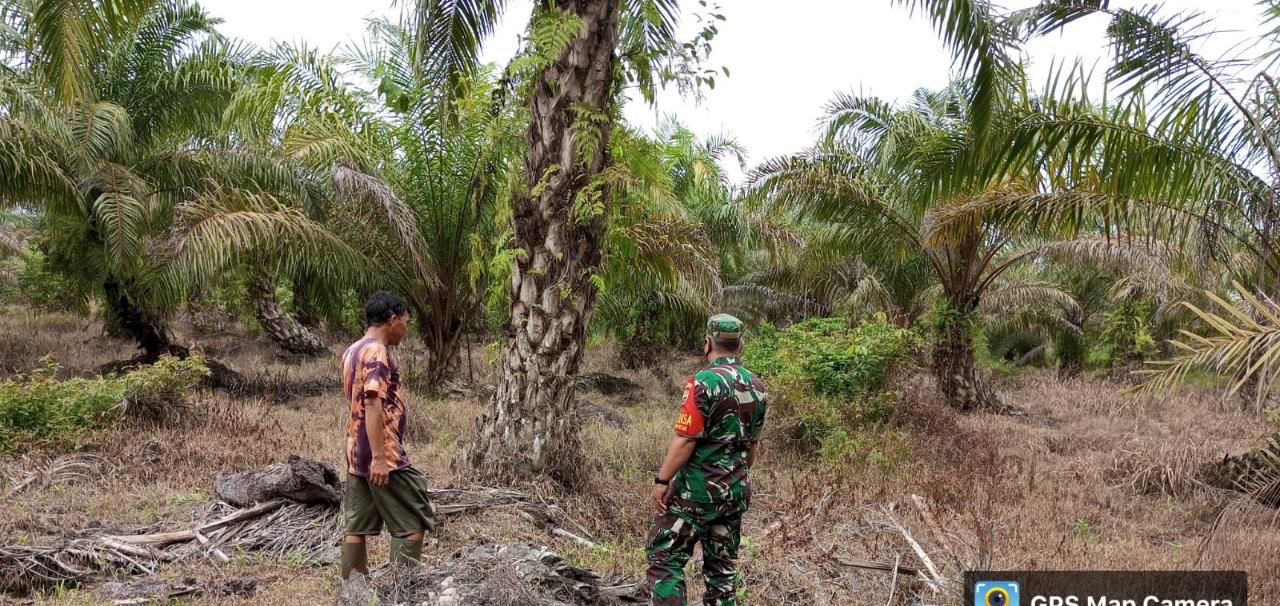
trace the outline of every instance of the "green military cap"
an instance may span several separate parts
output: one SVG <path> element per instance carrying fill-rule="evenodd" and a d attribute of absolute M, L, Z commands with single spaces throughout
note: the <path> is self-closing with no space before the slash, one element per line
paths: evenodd
<path fill-rule="evenodd" d="M 743 325 L 742 321 L 735 317 L 727 314 L 716 314 L 709 319 L 707 323 L 707 335 L 715 338 L 728 339 L 736 339 L 740 338 Z"/>

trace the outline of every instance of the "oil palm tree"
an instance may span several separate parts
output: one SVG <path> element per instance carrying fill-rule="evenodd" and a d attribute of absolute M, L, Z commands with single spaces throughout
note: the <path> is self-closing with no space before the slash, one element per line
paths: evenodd
<path fill-rule="evenodd" d="M 619 127 L 613 140 L 614 178 L 604 240 L 598 308 L 593 320 L 601 331 L 615 338 L 621 347 L 619 362 L 631 368 L 653 366 L 672 343 L 685 343 L 707 315 L 715 293 L 720 289 L 721 257 L 733 255 L 732 234 L 715 234 L 715 227 L 700 220 L 700 213 L 722 213 L 726 211 L 713 207 L 730 201 L 727 186 L 712 158 L 710 166 L 701 163 L 711 156 L 712 146 L 685 136 L 688 131 L 661 129 L 652 136 Z M 698 149 L 707 150 L 707 158 L 695 158 Z M 704 174 L 696 176 L 686 174 L 695 167 Z"/>
<path fill-rule="evenodd" d="M 109 319 L 138 342 L 147 360 L 165 353 L 186 353 L 172 341 L 163 312 L 201 279 L 214 279 L 229 264 L 245 258 L 250 248 L 278 246 L 284 236 L 296 240 L 292 252 L 315 251 L 331 243 L 314 224 L 277 201 L 305 194 L 295 171 L 269 158 L 233 150 L 217 139 L 223 110 L 240 82 L 246 50 L 216 34 L 216 22 L 193 3 L 163 0 L 99 3 L 34 0 L 6 2 L 1 12 L 19 43 L 10 47 L 9 70 L 0 74 L 0 171 L 7 175 L 0 187 L 0 204 L 39 211 L 45 218 L 54 266 L 97 286 Z M 354 250 L 340 245 L 335 254 L 315 258 L 318 267 L 352 257 Z M 217 208 L 222 214 L 211 215 L 200 208 Z"/>
<path fill-rule="evenodd" d="M 1023 171 L 1052 157 L 1054 180 L 1077 195 L 1045 195 L 975 201 L 946 219 L 962 225 L 979 219 L 1010 227 L 1050 228 L 1060 230 L 1099 229 L 1106 233 L 1136 225 L 1145 236 L 1177 242 L 1229 268 L 1234 285 L 1226 295 L 1208 293 L 1212 310 L 1190 305 L 1208 332 L 1202 335 L 1186 331 L 1174 343 L 1179 353 L 1149 377 L 1148 388 L 1174 387 L 1191 367 L 1203 365 L 1235 377 L 1231 392 L 1261 379 L 1265 387 L 1277 377 L 1280 367 L 1270 362 L 1277 352 L 1271 302 L 1280 286 L 1280 255 L 1275 184 L 1280 176 L 1280 91 L 1270 74 L 1278 50 L 1276 35 L 1267 34 L 1238 54 L 1215 60 L 1195 51 L 1201 39 L 1214 35 L 1207 20 L 1195 13 L 1167 13 L 1160 5 L 1129 10 L 1112 8 L 1105 2 L 1047 1 L 1025 10 L 999 15 L 986 2 L 925 1 L 934 15 L 958 14 L 980 3 L 991 27 L 1002 32 L 995 41 L 959 40 L 955 21 L 936 17 L 935 22 L 959 54 L 1004 55 L 1021 40 L 1059 31 L 1084 17 L 1106 18 L 1114 60 L 1107 74 L 1108 102 L 1091 102 L 1084 79 L 1069 74 L 1039 102 L 987 131 L 992 158 L 967 164 L 987 168 L 961 172 L 989 179 L 1011 171 Z M 1262 3 L 1264 18 L 1275 24 L 1278 13 L 1273 3 Z"/>
<path fill-rule="evenodd" d="M 494 248 L 503 231 L 499 218 L 509 194 L 509 167 L 518 149 L 517 114 L 498 95 L 500 85 L 495 77 L 482 70 L 457 81 L 447 111 L 441 111 L 439 75 L 415 70 L 417 52 L 408 31 L 386 22 L 374 25 L 375 46 L 358 55 L 357 66 L 366 79 L 380 78 L 379 93 L 394 117 L 381 147 L 381 157 L 361 169 L 357 164 L 340 165 L 333 170 L 333 180 L 350 216 L 366 216 L 372 210 L 387 233 L 365 232 L 372 238 L 389 236 L 401 244 L 399 251 L 381 251 L 390 267 L 399 269 L 394 281 L 418 312 L 421 334 L 431 357 L 427 378 L 433 385 L 446 377 L 456 361 L 463 333 L 478 318 Z"/>
<path fill-rule="evenodd" d="M 869 258 L 923 260 L 931 272 L 942 305 L 931 313 L 934 333 L 932 371 L 947 401 L 958 409 L 1008 409 L 981 377 L 975 358 L 973 335 L 984 298 L 1000 296 L 1003 305 L 1036 299 L 1067 300 L 1061 290 L 1043 284 L 1015 283 L 1007 279 L 1009 270 L 1040 255 L 1039 244 L 1028 235 L 1006 230 L 987 222 L 953 223 L 945 234 L 935 231 L 941 217 L 974 199 L 1020 197 L 1041 187 L 1034 172 L 1005 176 L 997 180 L 967 183 L 962 189 L 948 186 L 942 178 L 951 159 L 981 144 L 973 137 L 975 116 L 969 112 L 971 88 L 960 84 L 938 92 L 919 90 L 905 107 L 895 107 L 876 98 L 841 95 L 829 106 L 824 140 L 806 152 L 767 163 L 753 172 L 754 195 L 778 212 L 792 212 L 802 221 L 819 226 L 829 249 L 875 251 Z M 988 120 L 999 119 L 999 109 Z"/>
<path fill-rule="evenodd" d="M 375 271 L 366 271 L 366 286 L 389 288 L 404 294 L 415 312 L 420 333 L 429 354 L 424 375 L 429 389 L 447 377 L 455 364 L 464 330 L 475 321 L 484 296 L 494 241 L 501 239 L 500 216 L 510 189 L 508 165 L 517 152 L 517 113 L 504 101 L 496 78 L 484 70 L 467 74 L 451 85 L 448 103 L 441 73 L 421 69 L 411 31 L 387 20 L 370 21 L 367 39 L 330 58 L 303 47 L 280 45 L 256 62 L 257 81 L 236 98 L 228 115 L 243 128 L 240 138 L 274 148 L 312 173 L 325 175 L 325 190 L 317 199 L 332 198 L 316 211 L 336 234 L 366 252 Z M 376 90 L 361 89 L 351 78 L 376 83 Z"/>
<path fill-rule="evenodd" d="M 334 157 L 317 148 L 299 150 L 296 144 L 300 138 L 320 147 L 323 141 L 347 140 L 334 137 L 319 139 L 313 130 L 317 124 L 364 125 L 371 121 L 377 101 L 350 83 L 345 70 L 352 67 L 339 55 L 326 55 L 304 45 L 278 43 L 270 49 L 258 53 L 248 61 L 246 82 L 234 94 L 222 115 L 227 138 L 238 148 L 298 167 L 307 196 L 287 201 L 308 218 L 332 227 L 334 195 L 328 181 Z M 269 255 L 244 266 L 249 304 L 260 326 L 285 351 L 305 355 L 322 355 L 328 351 L 313 330 L 318 324 L 317 310 L 332 318 L 340 313 L 341 301 L 355 284 L 331 280 L 301 267 L 285 275 Z M 292 292 L 293 308 L 311 319 L 305 324 L 281 303 L 276 291 L 283 278 Z M 367 148 L 370 155 L 381 148 L 376 140 L 356 141 L 357 148 Z"/>
<path fill-rule="evenodd" d="M 543 0 L 536 4 L 528 35 L 528 51 L 513 63 L 512 70 L 529 122 L 524 144 L 523 183 L 514 191 L 512 244 L 517 251 L 509 288 L 508 335 L 497 390 L 477 425 L 477 435 L 464 454 L 470 468 L 482 474 L 518 477 L 546 474 L 572 485 L 581 471 L 574 382 L 596 298 L 611 191 L 611 139 L 618 113 L 617 101 L 623 82 L 631 81 L 650 100 L 657 82 L 682 75 L 699 82 L 708 77 L 691 69 L 704 57 L 705 43 L 683 45 L 675 37 L 677 0 L 574 0 L 555 2 Z M 425 0 L 413 6 L 421 59 L 445 66 L 446 81 L 458 81 L 473 69 L 479 46 L 505 8 L 505 1 L 460 3 Z M 715 36 L 711 24 L 702 42 Z"/>

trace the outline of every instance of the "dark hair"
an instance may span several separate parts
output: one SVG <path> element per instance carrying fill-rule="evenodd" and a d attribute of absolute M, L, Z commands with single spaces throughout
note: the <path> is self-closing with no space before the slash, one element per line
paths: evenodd
<path fill-rule="evenodd" d="M 377 291 L 371 295 L 365 306 L 365 321 L 367 326 L 379 326 L 386 323 L 394 316 L 399 316 L 409 312 L 409 307 L 403 298 L 396 294 L 385 291 Z"/>
<path fill-rule="evenodd" d="M 716 337 L 711 337 L 712 345 L 715 350 L 726 352 L 740 352 L 742 342 L 739 338 L 727 339 Z"/>

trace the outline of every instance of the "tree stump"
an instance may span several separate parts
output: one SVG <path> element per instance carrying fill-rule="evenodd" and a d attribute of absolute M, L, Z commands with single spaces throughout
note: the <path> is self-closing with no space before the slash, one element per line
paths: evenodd
<path fill-rule="evenodd" d="M 258 471 L 234 474 L 219 474 L 214 483 L 214 491 L 218 498 L 235 506 L 244 507 L 278 498 L 285 498 L 306 504 L 339 504 L 342 499 L 341 485 L 338 472 L 332 465 L 291 455 L 287 463 L 272 465 Z"/>

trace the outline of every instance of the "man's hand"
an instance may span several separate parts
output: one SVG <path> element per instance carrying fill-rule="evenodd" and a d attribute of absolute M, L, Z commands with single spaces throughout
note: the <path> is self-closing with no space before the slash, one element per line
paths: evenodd
<path fill-rule="evenodd" d="M 672 439 L 663 462 L 657 474 L 659 478 L 668 479 L 674 482 L 676 474 L 688 461 L 692 455 L 697 443 L 696 439 L 686 437 L 676 434 Z M 655 484 L 652 495 L 652 501 L 660 514 L 667 512 L 667 503 L 672 487 L 659 484 Z"/>
<path fill-rule="evenodd" d="M 652 493 L 652 499 L 657 511 L 661 514 L 665 514 L 668 508 L 667 504 L 669 491 L 670 487 L 658 484 L 655 484 Z"/>
<path fill-rule="evenodd" d="M 374 486 L 380 488 L 386 488 L 389 484 L 389 468 L 384 458 L 376 456 L 372 459 L 369 479 L 369 483 Z"/>

